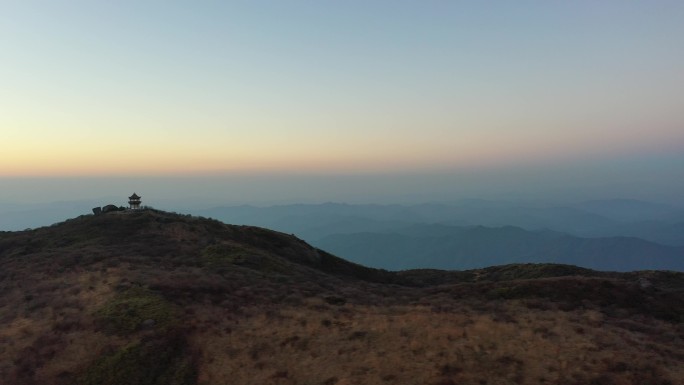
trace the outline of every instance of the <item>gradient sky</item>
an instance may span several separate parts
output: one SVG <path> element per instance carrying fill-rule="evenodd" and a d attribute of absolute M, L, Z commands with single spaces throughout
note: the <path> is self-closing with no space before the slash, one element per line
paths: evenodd
<path fill-rule="evenodd" d="M 501 173 L 513 167 L 520 175 L 542 168 L 548 173 L 568 172 L 568 179 L 583 169 L 603 168 L 603 174 L 594 170 L 592 181 L 617 170 L 636 169 L 632 186 L 650 182 L 655 190 L 671 187 L 672 197 L 682 193 L 680 185 L 667 185 L 684 174 L 684 2 L 680 1 L 173 1 L 20 1 L 0 2 L 0 178 L 118 176 L 267 175 L 283 173 L 312 175 Z"/>

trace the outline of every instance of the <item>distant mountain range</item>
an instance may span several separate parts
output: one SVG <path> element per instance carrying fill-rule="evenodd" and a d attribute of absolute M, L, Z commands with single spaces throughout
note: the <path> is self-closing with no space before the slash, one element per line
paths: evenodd
<path fill-rule="evenodd" d="M 192 212 L 234 223 L 242 223 L 267 227 L 294 233 L 312 242 L 329 235 L 396 230 L 412 224 L 441 224 L 459 226 L 488 226 L 493 227 L 514 226 L 529 230 L 550 230 L 582 237 L 606 237 L 623 236 L 640 238 L 653 242 L 676 246 L 684 246 L 684 209 L 662 204 L 622 199 L 593 201 L 564 206 L 527 205 L 514 202 L 490 201 L 470 199 L 448 204 L 386 205 L 352 205 L 340 203 L 282 205 L 265 207 L 245 206 L 218 207 L 205 210 L 196 210 Z"/>
<path fill-rule="evenodd" d="M 562 206 L 470 199 L 447 203 L 435 203 L 408 205 L 385 205 L 375 204 L 355 205 L 340 203 L 282 205 L 269 207 L 243 206 L 218 207 L 204 210 L 176 210 L 182 212 L 214 218 L 228 223 L 261 226 L 296 235 L 314 245 L 366 265 L 393 270 L 416 268 L 462 269 L 516 262 L 549 262 L 573 264 L 591 268 L 612 270 L 657 269 L 684 270 L 681 263 L 684 244 L 684 209 L 669 205 L 627 199 L 597 200 Z M 0 230 L 20 230 L 52 224 L 66 217 L 89 213 L 91 208 L 109 202 L 81 201 L 34 205 L 0 204 Z"/>
<path fill-rule="evenodd" d="M 571 264 L 599 270 L 626 271 L 651 269 L 684 270 L 684 247 L 666 246 L 631 237 L 583 238 L 550 231 L 530 231 L 515 227 L 463 227 L 439 225 L 414 225 L 397 231 L 382 233 L 360 233 L 331 235 L 318 240 L 315 245 L 337 255 L 343 255 L 352 261 L 374 267 L 397 270 L 423 268 L 427 267 L 447 270 L 479 268 L 491 265 L 515 263 L 558 263 Z"/>
<path fill-rule="evenodd" d="M 301 204 L 264 207 L 244 206 L 221 207 L 195 212 L 227 222 L 262 226 L 297 235 L 316 246 L 366 265 L 394 270 L 414 268 L 465 269 L 505 263 L 524 262 L 551 262 L 572 264 L 603 270 L 665 269 L 684 270 L 684 210 L 669 205 L 631 200 L 617 199 L 587 202 L 565 206 L 538 206 L 496 201 L 466 200 L 450 204 L 390 205 L 354 205 L 335 203 L 312 205 Z"/>

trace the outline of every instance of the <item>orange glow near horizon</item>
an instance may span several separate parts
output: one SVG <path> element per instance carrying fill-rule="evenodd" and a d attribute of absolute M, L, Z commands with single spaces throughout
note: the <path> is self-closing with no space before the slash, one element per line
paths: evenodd
<path fill-rule="evenodd" d="M 383 173 L 480 170 L 560 164 L 577 160 L 636 156 L 683 150 L 684 51 L 678 49 L 684 30 L 684 2 L 656 8 L 647 3 L 586 4 L 577 7 L 563 3 L 507 5 L 413 2 L 390 7 L 382 3 L 364 4 L 364 12 L 341 2 L 251 4 L 226 2 L 160 7 L 143 2 L 125 1 L 66 7 L 59 2 L 12 2 L 0 12 L 3 60 L 0 66 L 0 176 L 171 175 L 233 173 Z"/>
<path fill-rule="evenodd" d="M 455 135 L 441 141 L 416 136 L 387 140 L 380 136 L 366 136 L 363 141 L 353 137 L 336 140 L 294 140 L 289 144 L 281 144 L 280 140 L 262 140 L 260 144 L 244 140 L 231 142 L 226 140 L 203 143 L 195 139 L 176 143 L 168 141 L 151 144 L 122 142 L 109 144 L 38 142 L 11 145 L 2 156 L 0 164 L 0 176 L 8 177 L 35 176 L 176 175 L 230 173 L 292 172 L 297 173 L 335 173 L 414 172 L 436 170 L 473 170 L 539 163 L 552 163 L 588 157 L 610 157 L 642 152 L 653 152 L 668 146 L 649 138 L 639 141 L 638 135 L 629 143 L 613 143 L 609 146 L 602 142 L 571 134 L 546 137 L 498 137 L 492 134 L 470 135 L 461 140 Z M 671 141 L 669 147 L 682 141 Z"/>

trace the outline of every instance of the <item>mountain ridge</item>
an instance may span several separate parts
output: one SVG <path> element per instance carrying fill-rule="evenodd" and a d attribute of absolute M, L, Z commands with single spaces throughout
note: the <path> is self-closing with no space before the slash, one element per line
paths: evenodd
<path fill-rule="evenodd" d="M 428 267 L 450 270 L 459 270 L 511 263 L 553 263 L 570 264 L 600 270 L 624 271 L 654 269 L 684 270 L 684 248 L 657 244 L 634 237 L 583 238 L 549 230 L 530 231 L 514 226 L 493 227 L 477 226 L 451 226 L 439 224 L 413 225 L 386 232 L 369 232 L 331 235 L 317 240 L 316 245 L 337 254 L 344 255 L 351 260 L 375 267 L 401 269 Z"/>
<path fill-rule="evenodd" d="M 366 231 L 388 231 L 412 224 L 443 224 L 457 226 L 516 226 L 532 231 L 548 229 L 582 237 L 634 236 L 653 242 L 674 246 L 684 246 L 684 234 L 681 229 L 684 218 L 684 210 L 674 206 L 635 201 L 635 209 L 626 211 L 622 216 L 604 216 L 606 210 L 586 211 L 599 201 L 583 206 L 579 204 L 563 206 L 517 204 L 513 202 L 462 201 L 452 204 L 379 205 L 356 205 L 335 203 L 287 205 L 260 207 L 244 205 L 237 207 L 221 207 L 197 211 L 202 215 L 214 217 L 224 221 L 244 223 L 271 228 L 295 234 L 312 243 L 325 236 L 358 232 L 360 228 Z M 646 210 L 642 207 L 657 207 L 655 211 Z M 632 219 L 625 222 L 624 215 Z"/>
<path fill-rule="evenodd" d="M 0 234 L 0 378 L 14 385 L 168 384 L 189 385 L 232 383 L 263 384 L 423 383 L 428 384 L 535 383 L 676 383 L 684 377 L 680 356 L 684 357 L 684 334 L 680 326 L 684 319 L 684 274 L 669 271 L 599 272 L 567 265 L 519 264 L 464 271 L 415 270 L 392 272 L 357 265 L 315 248 L 295 236 L 252 226 L 230 225 L 210 219 L 151 210 L 83 216 L 38 229 Z M 593 346 L 577 352 L 568 346 Z"/>

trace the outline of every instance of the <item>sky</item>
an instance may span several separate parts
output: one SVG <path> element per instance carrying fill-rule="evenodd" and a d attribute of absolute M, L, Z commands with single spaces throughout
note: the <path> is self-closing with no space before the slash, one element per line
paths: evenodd
<path fill-rule="evenodd" d="M 472 196 L 582 199 L 619 196 L 682 203 L 684 192 L 684 4 L 680 1 L 198 1 L 16 1 L 0 1 L 0 201 L 80 199 L 134 191 L 164 199 L 245 202 L 253 201 L 431 199 Z"/>

